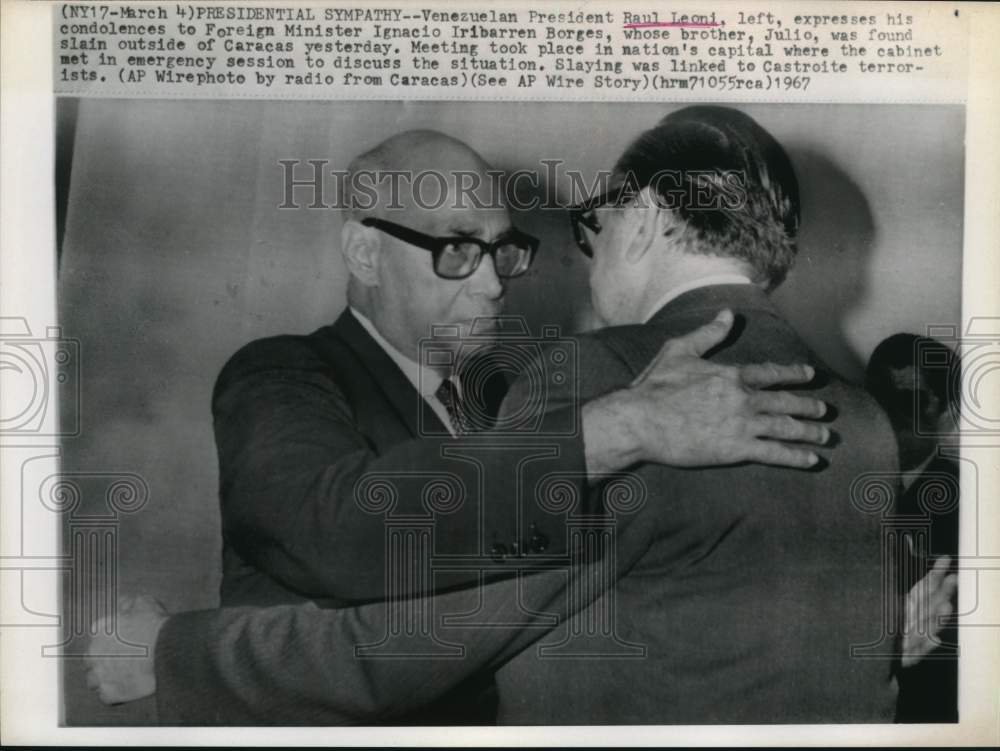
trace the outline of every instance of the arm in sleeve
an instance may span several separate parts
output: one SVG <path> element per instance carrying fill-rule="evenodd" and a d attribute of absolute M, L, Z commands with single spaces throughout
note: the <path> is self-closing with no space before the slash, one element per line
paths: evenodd
<path fill-rule="evenodd" d="M 650 542 L 647 530 L 634 524 L 619 536 L 618 554 L 613 563 L 603 560 L 568 569 L 557 569 L 424 598 L 362 605 L 343 609 L 321 609 L 312 604 L 199 611 L 174 615 L 162 627 L 155 650 L 156 699 L 160 725 L 336 725 L 381 722 L 414 710 L 443 696 L 473 674 L 494 668 L 528 648 L 553 626 L 537 621 L 540 611 L 555 616 L 558 622 L 588 605 L 639 558 Z M 434 632 L 440 640 L 463 648 L 459 658 L 422 657 L 358 659 L 355 646 L 380 642 L 387 634 L 388 622 L 406 616 L 389 608 L 411 611 L 415 605 L 432 608 L 437 624 L 441 614 L 473 612 L 485 604 L 479 615 L 499 625 L 492 627 L 440 627 Z M 614 565 L 610 576 L 605 566 Z"/>

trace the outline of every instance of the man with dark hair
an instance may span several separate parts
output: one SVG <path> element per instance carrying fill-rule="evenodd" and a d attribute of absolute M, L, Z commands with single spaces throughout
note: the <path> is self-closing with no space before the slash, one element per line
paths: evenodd
<path fill-rule="evenodd" d="M 959 405 L 961 371 L 958 356 L 943 343 L 928 337 L 898 332 L 879 343 L 871 355 L 865 374 L 865 386 L 887 413 L 898 444 L 903 491 L 897 511 L 925 533 L 910 535 L 910 554 L 900 585 L 907 591 L 930 569 L 947 570 L 949 561 L 958 554 L 959 518 L 959 470 L 956 458 L 937 451 L 942 440 L 955 432 Z M 899 672 L 900 695 L 897 720 L 901 722 L 957 722 L 958 647 L 957 624 L 951 623 L 941 630 L 937 648 L 920 663 Z M 953 592 L 955 584 L 953 574 L 949 586 Z"/>
<path fill-rule="evenodd" d="M 933 458 L 941 437 L 955 431 L 955 418 L 959 405 L 960 362 L 954 352 L 944 344 L 932 338 L 903 333 L 897 333 L 881 341 L 872 352 L 865 374 L 865 386 L 886 412 L 895 432 L 899 450 L 900 468 L 905 473 L 920 472 Z"/>
<path fill-rule="evenodd" d="M 650 186 L 649 197 L 657 207 L 676 213 L 685 233 L 676 239 L 689 254 L 724 256 L 739 262 L 755 284 L 771 290 L 783 281 L 794 260 L 800 216 L 798 185 L 790 160 L 778 142 L 743 113 L 733 109 L 723 112 L 718 107 L 698 105 L 685 108 L 665 117 L 658 126 L 640 134 L 619 159 L 614 170 L 623 191 L 617 195 L 618 202 L 636 198 L 643 186 Z"/>
<path fill-rule="evenodd" d="M 878 641 L 886 629 L 885 614 L 899 611 L 884 600 L 880 517 L 854 505 L 851 484 L 867 473 L 894 473 L 897 467 L 891 427 L 869 395 L 834 374 L 805 344 L 770 301 L 766 292 L 781 282 L 793 260 L 799 214 L 798 185 L 789 159 L 775 139 L 745 113 L 725 107 L 697 106 L 678 110 L 638 137 L 617 162 L 613 190 L 574 209 L 572 217 L 580 249 L 591 258 L 590 281 L 594 308 L 607 327 L 580 338 L 581 399 L 629 382 L 654 364 L 662 341 L 695 329 L 727 307 L 737 315 L 733 333 L 709 355 L 713 363 L 807 362 L 817 369 L 819 383 L 807 393 L 837 406 L 837 444 L 824 450 L 822 471 L 790 470 L 744 464 L 687 471 L 641 463 L 632 471 L 649 493 L 644 518 L 656 531 L 645 554 L 608 592 L 499 671 L 500 721 L 513 724 L 889 722 L 897 699 L 891 656 L 853 658 L 852 648 Z"/>

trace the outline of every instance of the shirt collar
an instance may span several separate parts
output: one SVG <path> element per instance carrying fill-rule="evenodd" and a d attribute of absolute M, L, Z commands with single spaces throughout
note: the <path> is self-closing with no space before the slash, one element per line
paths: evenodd
<path fill-rule="evenodd" d="M 352 306 L 349 306 L 349 310 L 367 332 L 396 364 L 422 397 L 431 397 L 435 395 L 443 380 L 442 376 L 436 371 L 426 366 L 421 365 L 403 354 L 384 338 L 369 319 Z"/>
<path fill-rule="evenodd" d="M 670 302 L 686 292 L 703 287 L 726 284 L 738 284 L 753 285 L 752 281 L 744 275 L 736 273 L 727 273 L 709 275 L 695 279 L 669 289 L 647 312 L 643 319 L 643 323 L 648 323 L 655 315 L 659 311 Z"/>

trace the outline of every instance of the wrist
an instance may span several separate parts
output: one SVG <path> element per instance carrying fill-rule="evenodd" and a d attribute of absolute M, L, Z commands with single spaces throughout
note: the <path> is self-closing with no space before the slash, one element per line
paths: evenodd
<path fill-rule="evenodd" d="M 630 389 L 622 389 L 586 403 L 581 410 L 583 427 L 584 451 L 588 475 L 591 479 L 598 475 L 623 469 L 642 460 L 642 446 L 641 431 L 643 423 L 642 414 Z"/>

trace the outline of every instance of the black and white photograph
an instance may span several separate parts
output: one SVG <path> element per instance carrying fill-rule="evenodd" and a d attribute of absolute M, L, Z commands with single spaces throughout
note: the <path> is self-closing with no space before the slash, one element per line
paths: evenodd
<path fill-rule="evenodd" d="M 90 579 L 65 594 L 95 604 L 107 627 L 63 673 L 67 723 L 266 724 L 639 724 L 953 722 L 957 719 L 955 644 L 946 629 L 904 648 L 905 599 L 911 587 L 950 608 L 957 540 L 957 458 L 937 454 L 958 406 L 948 344 L 925 334 L 960 317 L 964 108 L 941 106 L 230 102 L 61 99 L 59 317 L 65 336 L 80 342 L 80 433 L 62 443 L 67 476 L 105 466 L 132 480 L 141 509 L 120 511 L 111 566 L 125 609 L 106 612 L 108 582 Z M 79 480 L 84 495 L 66 522 L 104 510 L 110 474 Z M 150 662 L 113 656 L 129 644 L 156 643 Z"/>
<path fill-rule="evenodd" d="M 605 6 L 309 2 L 11 2 L 4 9 L 5 38 L 43 39 L 40 69 L 4 52 L 3 297 L 0 323 L 3 645 L 3 732 L 16 743 L 458 745 L 985 744 L 997 739 L 996 455 L 1000 322 L 996 285 L 1000 153 L 985 37 L 1000 23 L 996 5 L 859 2 Z"/>

